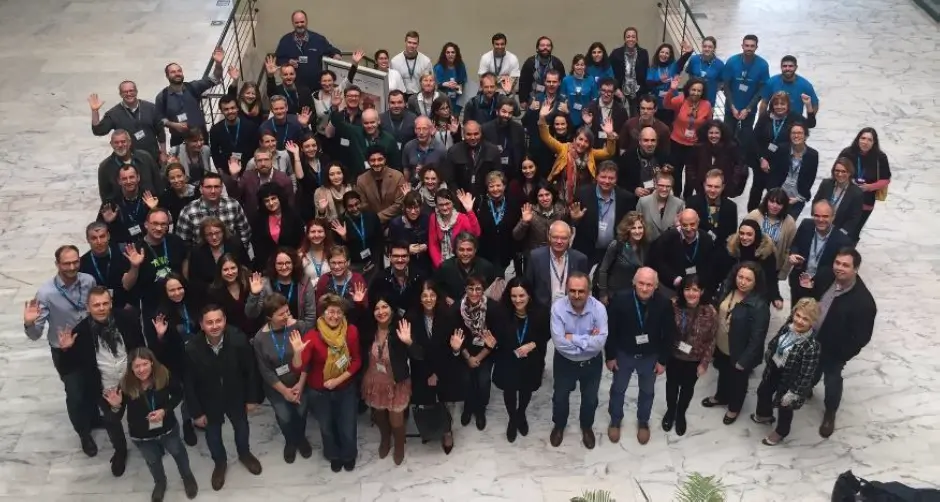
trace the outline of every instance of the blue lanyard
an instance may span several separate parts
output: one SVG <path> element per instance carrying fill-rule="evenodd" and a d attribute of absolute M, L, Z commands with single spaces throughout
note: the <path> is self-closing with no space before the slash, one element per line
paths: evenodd
<path fill-rule="evenodd" d="M 278 345 L 277 338 L 275 335 L 275 330 L 271 327 L 270 336 L 276 352 L 278 355 L 278 363 L 284 360 L 286 354 L 287 342 L 287 338 L 288 330 L 286 325 L 282 333 L 278 334 L 282 336 L 282 342 Z"/>
<path fill-rule="evenodd" d="M 349 285 L 351 281 L 351 277 L 347 280 L 346 280 L 341 288 L 336 284 L 335 277 L 331 277 L 333 291 L 337 294 L 343 299 L 346 295 Z"/>
<path fill-rule="evenodd" d="M 495 118 L 495 111 L 496 101 L 496 97 L 495 94 L 491 100 L 488 116 L 491 118 Z"/>
<path fill-rule="evenodd" d="M 859 180 L 863 180 L 865 179 L 864 174 L 864 170 L 862 166 L 862 160 L 861 155 L 857 156 L 856 173 L 856 179 Z"/>
<path fill-rule="evenodd" d="M 772 143 L 775 143 L 787 119 L 781 119 L 778 126 L 778 119 L 772 119 L 773 137 Z"/>
<path fill-rule="evenodd" d="M 285 144 L 288 136 L 289 127 L 289 123 L 285 122 L 284 126 L 285 126 L 284 132 L 281 140 L 280 141 L 281 145 Z M 276 136 L 278 127 L 273 118 L 270 120 L 273 130 Z"/>
<path fill-rule="evenodd" d="M 741 81 L 743 82 L 747 80 L 747 77 L 751 69 L 756 61 L 756 55 L 755 58 L 750 64 L 745 67 L 744 64 L 744 59 L 742 56 L 741 60 L 742 62 L 742 66 Z"/>
<path fill-rule="evenodd" d="M 834 183 L 833 188 L 832 194 L 829 199 L 830 203 L 833 207 L 836 207 L 844 196 L 846 191 L 847 191 L 847 187 L 842 190 L 841 194 L 836 198 L 836 190 L 838 189 L 838 185 Z"/>
<path fill-rule="evenodd" d="M 91 253 L 91 260 L 97 277 L 99 281 L 102 285 L 106 285 L 108 279 L 110 275 L 111 265 L 112 252 L 110 246 L 108 248 L 108 257 L 109 261 L 104 275 L 102 275 L 98 265 L 97 260 L 94 254 L 95 253 Z"/>
<path fill-rule="evenodd" d="M 792 339 L 785 346 L 782 342 L 778 342 L 778 346 L 776 351 L 777 355 L 783 355 L 785 351 L 794 345 L 799 341 L 798 335 L 794 335 Z"/>
<path fill-rule="evenodd" d="M 141 199 L 139 196 L 136 200 L 136 204 L 133 212 L 129 211 L 127 204 L 124 204 L 124 211 L 125 219 L 127 219 L 132 223 L 136 223 L 139 216 L 140 211 L 141 207 Z M 124 198 L 125 203 L 130 202 L 125 199 Z"/>
<path fill-rule="evenodd" d="M 543 85 L 547 71 L 552 68 L 552 60 L 550 55 L 548 65 L 542 66 L 537 56 L 535 60 L 535 64 L 537 75 L 537 82 Z"/>
<path fill-rule="evenodd" d="M 685 335 L 686 328 L 687 324 L 687 316 L 685 310 L 680 310 L 680 335 Z"/>
<path fill-rule="evenodd" d="M 366 235 L 364 223 L 364 215 L 360 214 L 359 217 L 359 226 L 347 214 L 347 219 L 349 220 L 360 240 L 363 246 L 366 247 Z"/>
<path fill-rule="evenodd" d="M 433 146 L 429 146 L 428 150 L 422 151 L 419 146 L 416 150 L 416 154 L 418 158 L 419 163 L 424 164 L 424 161 L 427 156 L 434 151 Z"/>
<path fill-rule="evenodd" d="M 523 325 L 521 329 L 517 329 L 517 340 L 520 347 L 525 338 L 528 328 L 529 320 L 527 316 L 524 321 Z"/>
<path fill-rule="evenodd" d="M 637 317 L 638 324 L 640 329 L 640 335 L 645 334 L 645 319 L 646 321 L 645 315 L 641 312 L 640 303 L 636 294 L 634 291 L 634 300 Z M 648 309 L 646 313 L 648 316 Z"/>
<path fill-rule="evenodd" d="M 321 276 L 322 266 L 323 262 L 318 262 L 314 259 L 310 258 L 312 259 L 310 260 L 314 267 L 317 277 Z"/>
<path fill-rule="evenodd" d="M 691 255 L 690 257 L 687 253 L 686 255 L 686 259 L 687 257 L 689 263 L 694 264 L 697 254 L 699 247 L 700 240 L 696 234 L 696 239 L 694 243 L 694 247 Z"/>
<path fill-rule="evenodd" d="M 190 317 L 188 313 L 188 307 L 183 303 L 181 314 L 185 326 L 187 338 L 192 332 Z"/>
<path fill-rule="evenodd" d="M 599 217 L 599 221 L 604 221 L 614 204 L 613 195 L 610 200 L 605 201 L 601 196 L 598 188 L 595 189 L 597 198 Z M 606 205 L 606 210 L 603 209 Z"/>
<path fill-rule="evenodd" d="M 282 86 L 284 90 L 285 96 L 289 104 L 289 105 L 293 105 L 295 102 L 299 102 L 299 97 L 297 98 L 292 98 L 291 94 L 291 90 L 286 87 L 287 86 Z"/>
<path fill-rule="evenodd" d="M 157 410 L 156 406 L 156 402 L 155 395 L 152 389 L 147 391 L 147 401 L 151 411 L 155 411 Z"/>
<path fill-rule="evenodd" d="M 295 282 L 291 281 L 288 289 L 288 293 L 285 295 L 287 299 L 288 305 L 291 305 L 293 294 L 294 294 Z M 277 283 L 276 286 L 280 293 L 282 289 L 282 285 L 279 283 Z"/>
<path fill-rule="evenodd" d="M 488 198 L 487 200 L 489 207 L 491 213 L 493 217 L 495 225 L 498 226 L 504 218 L 505 214 L 506 205 L 506 201 L 505 196 L 500 204 L 498 210 L 494 205 L 492 199 Z"/>
<path fill-rule="evenodd" d="M 231 142 L 232 147 L 235 148 L 238 143 L 238 139 L 240 135 L 240 117 L 236 121 L 236 129 L 234 139 L 232 136 L 231 131 L 227 123 L 224 126 L 229 137 Z"/>
<path fill-rule="evenodd" d="M 65 290 L 60 286 L 54 282 L 54 286 L 64 299 L 68 301 L 77 312 L 83 312 L 87 309 L 82 299 L 83 297 L 81 285 L 80 280 L 77 285 L 79 295 L 79 299 L 77 303 L 70 298 Z"/>
<path fill-rule="evenodd" d="M 168 251 L 167 240 L 168 239 L 164 238 L 162 244 L 163 252 L 163 256 L 166 257 L 167 263 L 169 266 L 169 256 Z M 144 244 L 148 247 L 156 259 L 160 257 L 156 252 L 152 246 L 144 240 Z"/>

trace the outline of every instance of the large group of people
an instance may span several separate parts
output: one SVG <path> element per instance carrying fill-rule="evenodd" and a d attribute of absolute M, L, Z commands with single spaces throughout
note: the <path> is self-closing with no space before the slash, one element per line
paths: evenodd
<path fill-rule="evenodd" d="M 232 91 L 217 103 L 222 120 L 207 125 L 200 96 L 225 78 L 220 48 L 209 78 L 186 82 L 179 64 L 166 65 L 167 85 L 152 103 L 139 99 L 133 81 L 120 83 L 121 102 L 102 115 L 100 97 L 90 96 L 93 133 L 110 136 L 112 152 L 98 167 L 101 209 L 86 229 L 87 253 L 68 243 L 55 250 L 56 273 L 24 307 L 25 333 L 35 341 L 45 334 L 66 394 L 66 409 L 85 455 L 98 454 L 91 430 L 103 425 L 112 445 L 111 472 L 121 477 L 129 455 L 123 422 L 155 479 L 153 500 L 162 500 L 167 487 L 162 458 L 165 451 L 175 459 L 189 499 L 199 491 L 186 453 L 202 433 L 215 464 L 210 486 L 222 489 L 228 465 L 221 427 L 230 422 L 239 461 L 255 476 L 263 470 L 250 448 L 250 416 L 267 400 L 283 435 L 285 463 L 314 455 L 306 430 L 309 413 L 320 427 L 320 452 L 335 473 L 356 469 L 359 415 L 367 410 L 380 435 L 379 457 L 404 462 L 407 421 L 413 418 L 424 442 L 439 442 L 445 455 L 457 445 L 454 419 L 486 429 L 492 385 L 503 391 L 509 443 L 530 432 L 527 408 L 552 365 L 552 447 L 563 443 L 572 391 L 580 386 L 579 428 L 585 448 L 595 448 L 594 422 L 603 370 L 612 371 L 607 438 L 621 440 L 625 394 L 634 372 L 638 380 L 636 438 L 641 445 L 650 440 L 655 380 L 665 372 L 667 405 L 660 428 L 682 437 L 698 379 L 714 366 L 718 383 L 700 405 L 724 409 L 723 424 L 732 425 L 743 411 L 750 373 L 764 365 L 753 422 L 771 426 L 762 443 L 776 446 L 789 435 L 793 417 L 822 378 L 826 386 L 820 436 L 832 435 L 842 392 L 842 369 L 871 339 L 877 306 L 858 273 L 862 259 L 855 247 L 874 205 L 885 196 L 891 173 L 874 129 L 864 127 L 834 161 L 831 176 L 814 189 L 820 154 L 807 143 L 821 105 L 809 81 L 796 73 L 796 57 L 782 56 L 779 76 L 771 76 L 753 35 L 744 36 L 741 52 L 722 62 L 711 36 L 702 41 L 702 53 L 664 43 L 649 55 L 632 27 L 611 54 L 599 41 L 566 65 L 552 54 L 552 40 L 540 37 L 536 54 L 520 62 L 499 33 L 479 62 L 479 94 L 463 96 L 470 75 L 456 43 L 444 44 L 436 63 L 421 52 L 418 32 L 407 32 L 401 53 L 376 52 L 377 67 L 389 75 L 387 110 L 376 110 L 353 80 L 364 55 L 356 51 L 348 76 L 322 69 L 321 59 L 341 52 L 309 27 L 302 10 L 265 65 L 266 85 L 261 88 L 228 69 Z M 787 320 L 767 343 L 771 311 L 787 309 Z M 747 196 L 745 218 L 733 198 Z M 812 217 L 799 220 L 806 205 Z"/>

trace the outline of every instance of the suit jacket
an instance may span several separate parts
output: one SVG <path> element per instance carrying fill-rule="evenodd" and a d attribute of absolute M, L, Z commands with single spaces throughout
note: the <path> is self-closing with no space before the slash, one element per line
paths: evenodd
<path fill-rule="evenodd" d="M 833 226 L 841 230 L 849 235 L 854 235 L 860 225 L 861 221 L 864 198 L 864 192 L 854 183 L 850 182 L 842 195 L 834 215 Z M 821 181 L 813 200 L 813 203 L 824 199 L 834 203 L 834 199 L 833 195 L 835 182 L 832 178 Z"/>
<path fill-rule="evenodd" d="M 876 302 L 861 277 L 857 277 L 855 285 L 848 291 L 834 299 L 817 331 L 816 337 L 821 347 L 821 360 L 829 362 L 847 362 L 853 358 L 870 342 L 877 313 Z M 825 278 L 820 278 L 814 281 L 813 297 L 820 300 L 833 283 L 834 277 L 830 274 Z"/>
<path fill-rule="evenodd" d="M 496 145 L 483 141 L 479 146 L 480 150 L 475 163 L 470 152 L 470 146 L 464 142 L 460 142 L 449 148 L 439 170 L 440 176 L 452 190 L 462 189 L 478 197 L 486 193 L 486 175 L 492 171 L 502 170 L 500 151 Z"/>
<path fill-rule="evenodd" d="M 817 174 L 819 157 L 817 150 L 806 146 L 797 180 L 797 190 L 800 196 L 807 202 L 812 200 L 811 190 Z M 783 186 L 791 166 L 790 144 L 785 144 L 779 148 L 770 161 L 770 171 L 768 175 L 767 190 Z"/>
<path fill-rule="evenodd" d="M 672 353 L 675 346 L 674 343 L 678 335 L 672 303 L 668 297 L 657 289 L 643 306 L 643 324 L 638 318 L 640 307 L 635 304 L 638 300 L 634 289 L 631 288 L 614 293 L 610 299 L 609 314 L 609 334 L 604 348 L 605 360 L 615 360 L 619 351 L 631 355 L 655 355 L 659 363 L 665 365 Z M 636 337 L 644 334 L 648 336 L 648 343 L 636 344 Z"/>
<path fill-rule="evenodd" d="M 528 265 L 525 270 L 526 279 L 533 289 L 533 295 L 538 302 L 546 308 L 550 307 L 552 301 L 551 282 L 552 278 L 551 271 L 551 251 L 549 246 L 542 246 L 531 251 Z M 565 274 L 565 279 L 574 271 L 581 272 L 586 274 L 590 272 L 591 265 L 586 255 L 576 249 L 568 249 L 568 268 Z"/>
<path fill-rule="evenodd" d="M 658 272 L 660 284 L 671 289 L 675 289 L 675 279 L 691 274 L 691 267 L 695 267 L 695 273 L 707 279 L 708 271 L 714 244 L 713 239 L 703 230 L 699 228 L 697 243 L 690 246 L 686 245 L 679 230 L 674 227 L 665 232 L 652 243 L 650 254 L 650 265 Z"/>
<path fill-rule="evenodd" d="M 501 157 L 508 157 L 508 165 L 501 163 L 503 170 L 511 180 L 521 178 L 521 165 L 526 156 L 526 132 L 521 124 L 513 120 L 504 125 L 498 119 L 487 123 L 481 127 L 483 138 L 486 142 L 496 145 L 500 149 Z"/>
<path fill-rule="evenodd" d="M 405 182 L 403 174 L 399 171 L 386 166 L 381 175 L 381 194 L 377 185 L 372 170 L 363 173 L 357 178 L 356 190 L 362 198 L 363 209 L 376 213 L 383 225 L 401 213 L 401 206 L 404 196 L 400 188 Z"/>
<path fill-rule="evenodd" d="M 716 225 L 709 218 L 709 210 L 704 194 L 697 194 L 686 200 L 686 207 L 693 209 L 697 212 L 700 219 L 699 229 L 714 234 L 713 240 L 720 245 L 723 245 L 731 235 L 736 233 L 738 228 L 738 209 L 736 203 L 726 197 L 720 197 Z"/>
<path fill-rule="evenodd" d="M 792 244 L 789 253 L 801 256 L 805 259 L 801 264 L 793 266 L 790 272 L 791 282 L 798 279 L 799 275 L 806 270 L 806 265 L 816 233 L 815 225 L 813 219 L 804 219 L 799 224 Z M 853 245 L 851 239 L 844 233 L 838 230 L 833 226 L 830 236 L 826 242 L 817 265 L 817 272 L 830 272 L 837 250 Z"/>
<path fill-rule="evenodd" d="M 676 216 L 686 207 L 684 201 L 680 198 L 675 196 L 670 192 L 663 211 L 659 210 L 657 195 L 654 193 L 640 198 L 637 203 L 637 209 L 643 216 L 648 237 L 647 241 L 652 242 L 667 230 L 676 226 Z"/>
<path fill-rule="evenodd" d="M 269 259 L 279 247 L 286 247 L 292 249 L 297 249 L 305 236 L 304 223 L 292 208 L 282 208 L 280 233 L 276 242 L 271 235 L 267 215 L 258 214 L 252 224 L 252 248 L 254 252 L 254 270 L 264 271 Z"/>
<path fill-rule="evenodd" d="M 598 100 L 594 100 L 587 106 L 587 110 L 594 116 L 590 128 L 594 136 L 594 143 L 593 148 L 597 149 L 604 148 L 606 139 L 600 137 L 601 127 L 603 123 L 604 119 Z M 614 127 L 614 131 L 621 131 L 624 125 L 629 118 L 628 112 L 620 101 L 615 100 L 612 102 L 611 115 Z"/>
<path fill-rule="evenodd" d="M 641 86 L 636 96 L 641 96 L 647 92 L 646 88 L 646 79 L 650 60 L 648 51 L 641 47 L 637 46 L 637 54 L 635 72 L 636 82 Z M 613 69 L 615 79 L 617 83 L 617 89 L 623 89 L 623 85 L 625 77 L 625 47 L 621 46 L 611 51 L 610 56 L 609 55 L 611 68 Z"/>
<path fill-rule="evenodd" d="M 597 247 L 599 217 L 600 217 L 597 199 L 596 184 L 580 187 L 575 198 L 581 205 L 585 212 L 582 218 L 574 223 L 577 230 L 571 247 L 588 256 L 594 255 Z M 615 185 L 613 192 L 614 196 L 614 224 L 613 234 L 616 235 L 616 226 L 627 213 L 636 209 L 637 201 L 635 195 Z"/>

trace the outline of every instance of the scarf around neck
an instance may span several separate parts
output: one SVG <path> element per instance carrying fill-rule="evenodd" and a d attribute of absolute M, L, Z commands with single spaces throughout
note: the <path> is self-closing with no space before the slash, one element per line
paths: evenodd
<path fill-rule="evenodd" d="M 486 328 L 486 319 L 487 303 L 485 298 L 477 305 L 471 305 L 467 300 L 466 294 L 464 295 L 460 304 L 460 313 L 464 323 L 470 331 L 474 338 L 482 337 L 483 332 Z"/>
<path fill-rule="evenodd" d="M 452 240 L 452 231 L 457 222 L 458 217 L 458 213 L 456 209 L 452 209 L 451 214 L 449 219 L 445 221 L 439 212 L 435 212 L 436 218 L 435 218 L 442 235 L 440 246 L 443 261 L 455 256 L 454 255 Z"/>
<path fill-rule="evenodd" d="M 331 328 L 326 322 L 324 318 L 320 317 L 317 321 L 317 329 L 327 346 L 327 358 L 324 365 L 323 372 L 323 377 L 324 381 L 335 378 L 343 374 L 348 366 L 350 361 L 349 350 L 347 343 L 347 333 L 348 325 L 346 319 L 343 319 L 337 328 Z"/>

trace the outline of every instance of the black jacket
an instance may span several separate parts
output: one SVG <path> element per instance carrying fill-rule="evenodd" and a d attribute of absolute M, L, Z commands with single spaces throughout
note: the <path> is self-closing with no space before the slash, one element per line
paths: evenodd
<path fill-rule="evenodd" d="M 73 330 L 75 337 L 74 345 L 68 349 L 61 351 L 61 358 L 57 367 L 60 374 L 66 374 L 80 372 L 85 376 L 87 383 L 95 390 L 90 394 L 101 397 L 103 391 L 100 372 L 97 364 L 95 336 L 92 332 L 92 324 L 97 322 L 89 315 L 77 324 Z M 140 327 L 140 322 L 135 315 L 125 310 L 113 310 L 111 314 L 122 337 L 124 347 L 129 359 L 131 352 L 135 349 L 150 345 L 158 360 L 162 360 L 163 352 L 160 345 L 154 340 L 146 342 Z M 108 407 L 102 396 L 98 401 L 104 407 Z"/>
<path fill-rule="evenodd" d="M 653 242 L 650 252 L 650 265 L 658 273 L 660 284 L 670 289 L 675 289 L 675 279 L 691 274 L 691 267 L 695 267 L 695 273 L 707 278 L 709 273 L 708 268 L 711 263 L 711 258 L 714 248 L 714 240 L 700 227 L 697 241 L 690 245 L 685 243 L 680 232 L 673 226 L 663 233 Z"/>
<path fill-rule="evenodd" d="M 497 340 L 497 344 L 488 357 L 490 358 L 494 357 L 494 353 L 502 349 L 498 341 L 514 335 L 508 333 L 511 329 L 507 313 L 501 304 L 489 298 L 483 297 L 486 304 L 485 326 Z M 457 300 L 452 307 L 452 314 L 457 329 L 463 329 L 464 341 L 461 351 L 467 350 L 471 356 L 475 356 L 481 352 L 485 348 L 481 345 L 474 344 L 475 337 L 463 320 L 460 311 L 460 300 Z M 467 366 L 466 361 L 462 360 L 462 365 Z"/>
<path fill-rule="evenodd" d="M 452 299 L 456 302 L 465 295 L 466 281 L 470 275 L 477 274 L 483 277 L 485 282 L 484 286 L 488 287 L 499 277 L 503 277 L 505 270 L 499 270 L 489 261 L 479 256 L 475 257 L 469 272 L 465 272 L 455 256 L 444 261 L 436 271 L 434 279 L 438 284 L 441 294 Z"/>
<path fill-rule="evenodd" d="M 475 213 L 481 230 L 478 246 L 478 255 L 488 260 L 499 270 L 505 270 L 514 256 L 518 245 L 516 240 L 512 237 L 512 232 L 521 217 L 521 202 L 504 192 L 503 200 L 505 204 L 502 218 L 497 226 L 496 217 L 490 207 L 490 200 L 488 196 L 484 195 L 478 197 L 476 202 L 477 206 Z M 498 214 L 500 207 L 499 203 L 492 206 Z"/>
<path fill-rule="evenodd" d="M 672 354 L 677 334 L 673 308 L 670 300 L 658 291 L 654 291 L 653 296 L 643 304 L 639 302 L 633 289 L 618 291 L 611 297 L 608 309 L 609 319 L 609 333 L 604 349 L 606 361 L 615 360 L 619 351 L 631 355 L 656 355 L 659 363 L 664 365 Z M 647 334 L 648 342 L 639 344 L 636 337 Z M 642 315 L 644 320 L 641 324 L 637 315 Z"/>
<path fill-rule="evenodd" d="M 714 224 L 709 217 L 709 208 L 704 194 L 699 193 L 689 198 L 686 202 L 686 208 L 694 209 L 700 218 L 699 229 L 710 234 L 716 243 L 725 243 L 730 236 L 737 233 L 739 223 L 738 218 L 738 209 L 735 202 L 726 197 L 719 197 L 719 209 Z"/>
<path fill-rule="evenodd" d="M 729 237 L 723 245 L 716 244 L 716 248 L 707 280 L 710 291 L 714 291 L 729 279 L 729 274 L 736 264 L 743 261 L 753 261 L 759 264 L 764 276 L 765 291 L 761 291 L 768 302 L 782 299 L 777 278 L 775 249 L 773 240 L 767 235 L 762 235 L 762 241 L 748 248 L 742 248 L 737 234 Z"/>
<path fill-rule="evenodd" d="M 268 75 L 266 84 L 267 93 L 269 98 L 278 95 L 285 97 L 288 105 L 288 114 L 298 115 L 304 107 L 309 108 L 311 112 L 315 112 L 312 90 L 299 81 L 295 81 L 294 90 L 289 90 L 284 87 L 283 83 L 278 84 L 273 75 Z"/>
<path fill-rule="evenodd" d="M 218 171 L 222 173 L 229 173 L 228 162 L 233 153 L 240 153 L 240 162 L 244 170 L 258 146 L 260 138 L 260 133 L 258 124 L 248 119 L 240 117 L 235 126 L 228 126 L 224 119 L 213 125 L 209 132 L 210 150 L 213 163 Z"/>
<path fill-rule="evenodd" d="M 424 346 L 414 342 L 414 337 L 412 333 L 412 343 L 409 347 L 400 340 L 397 334 L 400 317 L 393 311 L 388 334 L 388 348 L 391 367 L 391 374 L 396 384 L 411 378 L 409 360 L 419 360 L 424 358 Z M 373 356 L 371 350 L 376 338 L 377 325 L 371 311 L 365 312 L 360 304 L 356 308 L 359 312 L 358 317 L 363 320 L 359 332 L 360 353 L 363 361 L 363 375 Z"/>
<path fill-rule="evenodd" d="M 801 264 L 793 266 L 789 276 L 792 281 L 798 279 L 799 275 L 806 271 L 806 266 L 816 234 L 816 228 L 812 219 L 805 219 L 800 222 L 790 249 L 790 254 L 800 255 L 805 259 Z M 817 266 L 817 271 L 830 270 L 838 250 L 844 247 L 851 246 L 851 240 L 847 235 L 833 227 L 819 259 Z"/>
<path fill-rule="evenodd" d="M 770 314 L 769 304 L 758 292 L 753 292 L 735 305 L 730 314 L 728 335 L 729 341 L 731 365 L 740 364 L 746 371 L 750 371 L 761 363 L 764 352 L 764 343 L 769 328 Z M 724 283 L 715 299 L 714 305 L 718 306 L 735 287 L 735 282 L 732 278 Z"/>
<path fill-rule="evenodd" d="M 600 137 L 601 127 L 604 121 L 604 116 L 600 106 L 599 100 L 594 100 L 586 108 L 593 116 L 592 122 L 590 128 L 593 134 L 594 140 L 593 148 L 598 149 L 604 149 L 606 145 L 606 139 Z M 629 118 L 629 114 L 621 101 L 615 99 L 612 103 L 611 111 L 610 115 L 614 126 L 614 131 L 621 131 L 624 125 Z"/>
<path fill-rule="evenodd" d="M 286 207 L 282 209 L 280 232 L 277 242 L 272 237 L 269 229 L 268 216 L 259 211 L 252 226 L 252 247 L 254 251 L 254 269 L 261 271 L 265 270 L 271 257 L 280 247 L 286 247 L 292 249 L 298 249 L 305 236 L 304 223 L 292 208 Z M 347 224 L 347 229 L 351 230 Z"/>
<path fill-rule="evenodd" d="M 238 328 L 227 326 L 223 335 L 222 346 L 217 356 L 210 346 L 204 333 L 199 331 L 186 346 L 187 368 L 185 377 L 186 401 L 191 417 L 196 418 L 205 415 L 212 424 L 222 423 L 224 413 L 242 414 L 247 403 L 261 403 L 261 387 L 258 383 L 255 355 L 246 335 Z"/>
<path fill-rule="evenodd" d="M 452 190 L 462 189 L 478 197 L 486 193 L 486 175 L 492 171 L 502 171 L 500 152 L 496 145 L 483 141 L 479 145 L 479 152 L 474 163 L 470 146 L 465 142 L 460 142 L 449 148 L 439 169 L 440 175 Z"/>
<path fill-rule="evenodd" d="M 414 345 L 419 345 L 425 356 L 421 359 L 411 359 L 412 393 L 412 403 L 418 405 L 430 405 L 440 402 L 460 402 L 464 400 L 466 388 L 464 378 L 466 365 L 460 353 L 454 354 L 450 346 L 450 338 L 456 328 L 452 310 L 446 307 L 438 308 L 435 313 L 431 328 L 431 333 L 428 333 L 425 317 L 419 306 L 418 310 L 410 312 L 407 318 L 411 324 L 412 338 Z M 428 380 L 431 375 L 436 375 L 439 379 L 436 387 L 428 386 Z"/>
<path fill-rule="evenodd" d="M 377 268 L 382 268 L 384 264 L 385 236 L 379 217 L 375 213 L 368 211 L 361 211 L 362 218 L 353 217 L 347 213 L 339 220 L 346 225 L 346 239 L 341 239 L 339 235 L 334 233 L 334 242 L 344 244 L 348 249 L 350 263 L 358 266 L 357 271 L 371 263 Z M 355 229 L 361 222 L 365 237 L 364 243 Z M 368 256 L 364 258 L 362 253 L 366 249 L 370 250 Z"/>
<path fill-rule="evenodd" d="M 536 94 L 535 86 L 538 84 L 543 84 L 543 82 L 536 82 L 535 71 L 536 73 L 536 56 L 529 56 L 523 63 L 520 72 L 517 93 L 519 99 L 519 103 L 523 104 L 528 103 L 532 95 Z M 559 72 L 559 83 L 566 75 L 565 67 L 562 61 L 552 54 L 549 65 L 553 69 Z"/>
<path fill-rule="evenodd" d="M 498 339 L 498 349 L 494 355 L 493 384 L 498 388 L 508 391 L 518 390 L 532 392 L 540 388 L 543 376 L 547 346 L 550 336 L 550 314 L 548 310 L 539 306 L 533 302 L 526 319 L 521 319 L 513 313 L 509 313 L 509 326 L 500 333 L 505 337 Z M 524 358 L 516 357 L 515 350 L 533 341 L 537 347 Z M 523 335 L 522 342 L 518 338 L 519 334 Z"/>
<path fill-rule="evenodd" d="M 641 156 L 639 147 L 626 151 L 623 155 L 618 157 L 618 165 L 620 168 L 618 178 L 618 185 L 633 194 L 637 188 L 644 188 L 644 182 L 653 181 L 652 167 L 662 168 L 669 164 L 669 156 L 658 147 L 651 157 L 647 157 Z M 644 162 L 651 166 L 648 170 L 649 177 L 643 176 L 643 166 Z M 652 183 L 649 188 L 652 192 Z"/>
<path fill-rule="evenodd" d="M 852 289 L 834 299 L 817 331 L 816 337 L 822 349 L 821 357 L 822 361 L 846 362 L 855 357 L 871 341 L 877 310 L 876 302 L 861 277 L 857 277 L 856 282 Z M 830 274 L 823 274 L 814 281 L 813 298 L 821 299 L 833 282 L 834 277 Z"/>
<path fill-rule="evenodd" d="M 641 96 L 647 93 L 646 82 L 650 59 L 648 51 L 642 47 L 636 46 L 637 54 L 635 71 L 636 82 L 641 86 L 636 96 Z M 625 57 L 625 45 L 612 50 L 609 57 L 611 67 L 614 73 L 614 77 L 617 83 L 617 88 L 622 90 L 625 77 L 626 64 Z"/>
<path fill-rule="evenodd" d="M 861 221 L 864 199 L 864 193 L 857 184 L 850 182 L 845 190 L 841 195 L 838 207 L 835 212 L 833 222 L 833 226 L 841 230 L 849 235 L 854 235 L 858 229 Z M 822 181 L 819 186 L 813 200 L 813 203 L 823 199 L 827 200 L 833 205 L 835 201 L 833 195 L 834 191 L 835 181 L 831 178 Z"/>
<path fill-rule="evenodd" d="M 778 127 L 777 134 L 774 134 L 774 119 L 766 112 L 757 118 L 751 140 L 746 144 L 747 160 L 748 164 L 755 167 L 760 167 L 760 159 L 770 160 L 781 146 L 789 143 L 790 129 L 794 123 L 804 123 L 808 129 L 816 127 L 815 113 L 805 118 L 794 112 L 790 113 L 781 123 L 777 121 Z M 776 147 L 769 147 L 772 143 Z"/>
<path fill-rule="evenodd" d="M 387 111 L 380 114 L 380 126 L 382 130 L 392 135 L 395 139 L 400 153 L 404 145 L 416 137 L 414 129 L 414 123 L 417 116 L 412 110 L 404 109 L 400 118 L 402 120 L 394 121 L 390 112 Z M 399 166 L 401 161 L 399 160 Z"/>
<path fill-rule="evenodd" d="M 481 92 L 470 99 L 464 109 L 463 123 L 473 120 L 482 125 L 497 119 L 501 95 L 495 94 L 488 102 Z"/>
<path fill-rule="evenodd" d="M 136 300 L 122 287 L 122 275 L 129 270 L 130 265 L 122 250 L 115 246 L 110 246 L 108 253 L 100 257 L 95 257 L 90 250 L 80 257 L 79 271 L 92 276 L 95 280 L 97 285 L 103 286 L 113 291 L 113 308 L 120 309 L 128 303 L 136 304 Z"/>
<path fill-rule="evenodd" d="M 496 145 L 500 152 L 500 163 L 506 175 L 511 179 L 521 178 L 521 165 L 527 154 L 526 145 L 525 130 L 521 124 L 513 120 L 504 124 L 498 119 L 483 125 L 481 129 L 484 141 Z M 502 157 L 507 157 L 507 164 L 502 163 Z"/>
<path fill-rule="evenodd" d="M 577 230 L 571 247 L 590 257 L 595 255 L 599 230 L 598 226 L 600 218 L 596 184 L 579 187 L 574 199 L 585 211 L 581 219 L 574 221 L 574 226 Z M 612 233 L 616 239 L 616 226 L 627 213 L 636 209 L 637 199 L 633 193 L 615 185 L 613 189 L 614 197 L 614 215 Z"/>
<path fill-rule="evenodd" d="M 817 151 L 806 145 L 802 158 L 802 163 L 797 178 L 797 190 L 800 196 L 807 202 L 812 200 L 811 190 L 816 178 L 818 168 L 819 156 Z M 781 145 L 770 161 L 770 170 L 768 174 L 767 185 L 768 190 L 781 187 L 787 178 L 791 163 L 790 144 Z"/>
<path fill-rule="evenodd" d="M 401 287 L 391 266 L 374 275 L 368 290 L 371 298 L 385 298 L 399 318 L 403 318 L 408 310 L 419 304 L 421 291 L 421 285 L 426 278 L 424 273 L 419 267 L 409 266 L 404 288 Z"/>
<path fill-rule="evenodd" d="M 170 432 L 177 427 L 177 419 L 174 411 L 183 399 L 183 388 L 180 380 L 172 375 L 167 385 L 159 390 L 144 391 L 136 399 L 132 399 L 125 392 L 119 411 L 114 411 L 108 406 L 101 408 L 106 416 L 118 422 L 127 413 L 128 433 L 132 439 L 154 439 Z M 147 417 L 151 412 L 161 409 L 166 413 L 161 426 L 154 429 L 150 429 L 150 423 Z"/>

